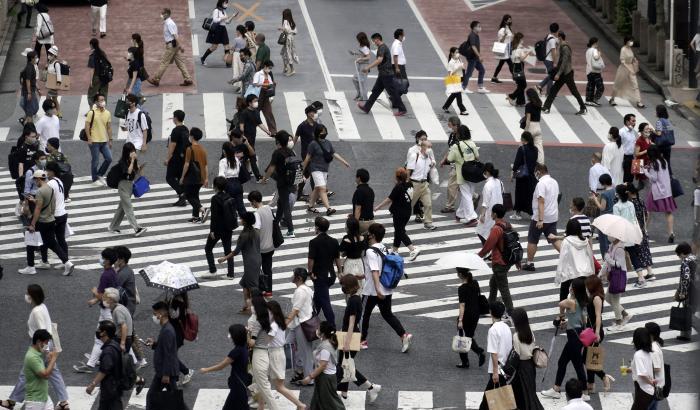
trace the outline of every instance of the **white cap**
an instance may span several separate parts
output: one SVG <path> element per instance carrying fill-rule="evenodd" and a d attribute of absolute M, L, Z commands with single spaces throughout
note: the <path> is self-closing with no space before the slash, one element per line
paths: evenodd
<path fill-rule="evenodd" d="M 33 174 L 33 178 L 46 179 L 47 177 L 46 171 L 37 169 L 38 170 L 35 170 Z"/>
<path fill-rule="evenodd" d="M 48 53 L 49 53 L 55 56 L 58 54 L 58 50 L 57 46 L 53 45 L 53 47 L 52 45 L 48 51 Z"/>
<path fill-rule="evenodd" d="M 25 57 L 27 56 L 29 52 L 33 52 L 35 50 L 31 48 L 25 48 L 21 53 L 21 55 Z"/>

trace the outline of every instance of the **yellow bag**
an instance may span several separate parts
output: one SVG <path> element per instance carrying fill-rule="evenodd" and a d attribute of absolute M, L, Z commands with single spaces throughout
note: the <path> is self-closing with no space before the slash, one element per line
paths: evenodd
<path fill-rule="evenodd" d="M 513 410 L 517 409 L 512 386 L 507 384 L 500 387 L 485 391 L 485 394 L 489 410 Z"/>
<path fill-rule="evenodd" d="M 461 84 L 461 79 L 460 77 L 456 75 L 450 74 L 451 75 L 447 75 L 444 79 L 444 83 L 446 87 L 447 86 L 455 84 Z"/>

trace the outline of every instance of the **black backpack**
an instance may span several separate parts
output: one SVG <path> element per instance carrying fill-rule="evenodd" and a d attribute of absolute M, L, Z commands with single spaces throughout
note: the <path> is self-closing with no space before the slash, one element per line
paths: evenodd
<path fill-rule="evenodd" d="M 534 48 L 535 54 L 538 61 L 545 61 L 546 57 L 548 54 L 546 50 L 548 40 L 550 35 L 548 35 L 542 40 L 538 41 L 535 43 Z"/>
<path fill-rule="evenodd" d="M 139 127 L 141 127 L 141 117 L 142 113 L 145 116 L 148 127 L 146 131 L 146 143 L 150 143 L 152 139 L 152 121 L 150 116 L 148 112 L 141 110 L 138 115 L 137 120 Z"/>
<path fill-rule="evenodd" d="M 460 44 L 459 49 L 458 48 L 459 53 L 467 59 L 471 59 L 474 57 L 474 53 L 468 40 Z"/>
<path fill-rule="evenodd" d="M 19 162 L 17 157 L 19 152 L 18 146 L 12 146 L 8 155 L 8 165 L 10 173 L 12 179 L 15 180 L 19 178 Z"/>
<path fill-rule="evenodd" d="M 127 391 L 134 388 L 137 378 L 136 370 L 132 359 L 128 352 L 123 352 L 117 347 L 111 344 L 109 345 L 116 350 L 120 358 L 120 364 L 118 374 L 115 375 L 117 388 L 121 391 Z"/>
<path fill-rule="evenodd" d="M 503 231 L 503 249 L 501 250 L 504 261 L 510 266 L 520 263 L 522 261 L 523 253 L 522 245 L 520 244 L 518 232 L 512 229 L 513 228 L 507 229 L 503 224 L 497 224 Z"/>
<path fill-rule="evenodd" d="M 223 201 L 223 216 L 222 220 L 224 227 L 227 231 L 231 231 L 235 230 L 238 226 L 238 217 L 237 208 L 234 198 L 229 197 Z"/>
<path fill-rule="evenodd" d="M 109 170 L 106 176 L 106 180 L 107 186 L 114 189 L 118 189 L 119 182 L 122 180 L 123 173 L 122 175 L 121 163 L 117 163 Z"/>
<path fill-rule="evenodd" d="M 292 154 L 285 158 L 285 167 L 284 174 L 282 177 L 286 182 L 288 186 L 295 186 L 299 184 L 303 181 L 303 161 L 292 152 Z"/>
<path fill-rule="evenodd" d="M 70 65 L 68 65 L 66 61 L 60 61 L 59 64 L 60 68 L 60 72 L 62 76 L 69 76 L 70 74 Z"/>
<path fill-rule="evenodd" d="M 102 57 L 98 57 L 99 61 L 99 64 L 97 64 L 98 70 L 97 74 L 102 84 L 106 84 L 110 83 L 113 79 L 113 68 L 110 62 L 106 58 Z"/>

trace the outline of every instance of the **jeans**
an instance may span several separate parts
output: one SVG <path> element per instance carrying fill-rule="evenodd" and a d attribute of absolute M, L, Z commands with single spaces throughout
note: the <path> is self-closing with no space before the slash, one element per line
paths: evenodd
<path fill-rule="evenodd" d="M 385 295 L 383 299 L 379 299 L 377 296 L 363 295 L 363 307 L 361 325 L 361 340 L 366 341 L 369 326 L 370 318 L 374 308 L 378 306 L 382 317 L 392 328 L 396 332 L 399 337 L 403 337 L 406 332 L 398 318 L 393 314 L 391 304 L 392 295 Z"/>
<path fill-rule="evenodd" d="M 335 323 L 335 318 L 329 294 L 330 280 L 329 278 L 321 278 L 313 280 L 314 288 L 313 299 L 314 307 L 317 312 L 323 311 L 325 319 L 330 323 Z"/>
<path fill-rule="evenodd" d="M 55 393 L 58 400 L 60 402 L 69 400 L 68 393 L 60 371 L 57 364 L 50 374 L 48 380 L 49 384 Z M 26 381 L 24 373 L 24 368 L 21 369 L 18 380 L 11 393 L 8 399 L 17 402 L 23 402 L 25 398 L 26 388 L 25 390 Z M 44 358 L 45 365 L 48 365 L 48 361 Z"/>
<path fill-rule="evenodd" d="M 508 266 L 493 264 L 492 267 L 493 273 L 489 281 L 489 298 L 488 296 L 489 303 L 495 303 L 497 294 L 500 290 L 502 300 L 506 307 L 506 311 L 510 313 L 513 309 L 513 305 L 508 282 L 507 275 L 509 268 Z"/>
<path fill-rule="evenodd" d="M 205 251 L 210 273 L 215 273 L 217 270 L 214 259 L 213 253 L 213 249 L 219 240 L 221 239 L 225 255 L 231 252 L 232 231 L 228 231 L 226 232 L 212 232 L 207 236 L 207 240 L 205 246 Z M 228 277 L 233 277 L 234 273 L 234 262 L 233 257 L 227 260 Z"/>
<path fill-rule="evenodd" d="M 338 388 L 337 386 L 338 391 L 344 392 L 348 392 L 349 382 L 342 383 L 341 381 L 344 376 L 344 373 L 342 367 L 342 363 L 345 357 L 346 352 L 338 351 L 338 359 L 336 368 L 337 372 Z M 362 386 L 366 381 L 367 383 L 367 378 L 361 373 L 356 368 L 355 372 L 355 376 L 357 380 L 353 382 L 356 386 Z M 354 359 L 358 352 L 352 351 L 348 352 L 350 357 Z"/>
<path fill-rule="evenodd" d="M 392 218 L 394 229 L 393 248 L 399 248 L 402 242 L 407 247 L 412 245 L 412 242 L 406 232 L 406 226 L 410 219 L 410 215 L 400 215 L 392 214 Z"/>
<path fill-rule="evenodd" d="M 586 101 L 591 102 L 596 102 L 602 97 L 604 90 L 604 85 L 602 75 L 599 73 L 590 72 L 592 73 L 587 74 L 586 99 Z"/>
<path fill-rule="evenodd" d="M 478 87 L 483 88 L 485 69 L 482 63 L 477 59 L 469 59 L 467 67 L 462 78 L 462 88 L 466 89 L 471 76 L 473 72 L 474 68 L 476 68 L 478 72 Z"/>
<path fill-rule="evenodd" d="M 278 196 L 277 209 L 276 208 L 275 220 L 279 223 L 284 217 L 284 221 L 287 227 L 288 232 L 293 232 L 294 228 L 292 216 L 292 207 L 290 201 L 285 199 L 289 198 L 291 191 L 295 188 L 285 185 L 277 185 Z"/>
<path fill-rule="evenodd" d="M 91 157 L 91 174 L 93 183 L 101 176 L 105 176 L 106 173 L 112 161 L 112 156 L 110 148 L 107 142 L 92 142 L 89 146 Z M 99 157 L 100 153 L 103 157 L 104 161 L 100 165 Z"/>
<path fill-rule="evenodd" d="M 581 353 L 583 346 L 578 337 L 578 335 L 582 329 L 567 329 L 566 333 L 567 337 L 567 342 L 562 351 L 559 359 L 555 381 L 555 386 L 561 386 L 565 376 L 568 363 L 571 362 L 577 375 L 579 381 L 582 387 L 586 385 L 587 382 L 586 373 L 584 369 L 584 361 Z"/>
<path fill-rule="evenodd" d="M 544 88 L 546 85 L 546 89 L 548 95 L 549 93 L 553 83 L 553 79 L 552 72 L 554 69 L 554 64 L 552 61 L 546 60 L 545 59 L 544 64 L 546 68 L 547 75 L 539 84 L 540 88 Z"/>
<path fill-rule="evenodd" d="M 190 204 L 192 208 L 192 217 L 199 217 L 202 206 L 199 196 L 199 192 L 202 187 L 202 184 L 195 185 L 184 185 L 184 194 L 187 200 Z"/>
<path fill-rule="evenodd" d="M 226 191 L 231 197 L 235 202 L 236 208 L 237 213 L 241 216 L 247 212 L 243 200 L 243 188 L 238 179 L 236 178 L 228 178 L 227 180 Z"/>
<path fill-rule="evenodd" d="M 133 186 L 133 182 L 125 179 L 120 181 L 118 185 L 119 203 L 109 227 L 110 230 L 118 230 L 125 216 L 126 216 L 127 220 L 133 229 L 137 231 L 139 228 L 133 209 L 132 198 Z"/>
<path fill-rule="evenodd" d="M 36 231 L 41 234 L 43 245 L 40 247 L 42 255 L 42 260 L 47 254 L 47 249 L 50 249 L 58 256 L 62 263 L 68 261 L 66 250 L 59 246 L 56 238 L 56 234 L 55 230 L 56 226 L 55 221 L 50 222 L 36 222 Z M 35 246 L 27 246 L 27 263 L 29 267 L 34 266 L 34 256 Z"/>
<path fill-rule="evenodd" d="M 366 63 L 361 63 L 356 65 L 356 74 L 353 75 L 353 82 L 355 89 L 360 100 L 367 100 L 367 86 L 366 86 L 368 75 L 361 71 L 369 65 Z"/>
<path fill-rule="evenodd" d="M 401 112 L 406 112 L 406 108 L 401 99 L 395 86 L 394 75 L 390 74 L 391 75 L 379 75 L 371 91 L 370 97 L 366 101 L 363 106 L 363 110 L 368 113 L 382 92 L 386 90 L 387 93 L 392 103 L 392 106 L 396 108 Z"/>
<path fill-rule="evenodd" d="M 575 83 L 574 76 L 574 72 L 573 70 L 568 73 L 559 76 L 558 80 L 555 81 L 551 89 L 548 93 L 547 98 L 544 103 L 542 109 L 547 111 L 551 106 L 560 89 L 561 89 L 563 85 L 567 86 L 571 94 L 576 98 L 578 103 L 581 110 L 585 110 L 585 104 L 579 92 Z"/>
<path fill-rule="evenodd" d="M 142 80 L 138 78 L 138 76 L 134 79 L 134 83 L 132 87 L 132 94 L 136 96 L 141 97 L 142 96 L 142 92 L 141 88 L 142 84 Z"/>

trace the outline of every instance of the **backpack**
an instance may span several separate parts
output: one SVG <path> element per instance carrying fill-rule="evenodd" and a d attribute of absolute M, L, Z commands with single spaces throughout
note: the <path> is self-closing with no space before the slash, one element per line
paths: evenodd
<path fill-rule="evenodd" d="M 136 370 L 132 359 L 128 351 L 123 353 L 120 349 L 111 344 L 109 345 L 116 350 L 120 358 L 120 364 L 118 373 L 115 377 L 116 387 L 121 391 L 127 391 L 134 388 L 137 377 Z"/>
<path fill-rule="evenodd" d="M 536 42 L 534 46 L 534 49 L 536 57 L 538 61 L 545 61 L 546 57 L 548 54 L 546 50 L 548 39 L 549 41 L 550 35 L 548 34 L 544 39 Z"/>
<path fill-rule="evenodd" d="M 288 186 L 295 186 L 303 182 L 304 177 L 303 174 L 303 161 L 293 153 L 291 155 L 285 158 L 285 165 L 284 176 L 282 176 L 283 180 L 286 181 Z"/>
<path fill-rule="evenodd" d="M 184 339 L 190 341 L 194 341 L 197 339 L 198 331 L 198 316 L 194 313 L 188 311 L 185 316 L 185 320 L 183 323 L 183 335 Z"/>
<path fill-rule="evenodd" d="M 224 228 L 231 231 L 235 230 L 238 226 L 238 217 L 236 204 L 233 198 L 229 197 L 223 201 L 223 220 Z"/>
<path fill-rule="evenodd" d="M 473 54 L 473 50 L 471 47 L 471 45 L 468 40 L 466 41 L 465 41 L 460 45 L 458 50 L 461 55 L 462 55 L 467 59 L 471 59 L 474 57 Z"/>
<path fill-rule="evenodd" d="M 654 142 L 657 146 L 662 147 L 671 146 L 675 145 L 675 135 L 674 130 L 670 122 L 666 119 L 660 119 L 661 125 L 661 135 L 655 137 Z"/>
<path fill-rule="evenodd" d="M 321 150 L 323 155 L 323 159 L 328 163 L 332 162 L 334 158 L 334 154 L 329 151 L 326 150 L 321 142 L 322 141 L 316 141 L 319 146 Z"/>
<path fill-rule="evenodd" d="M 521 262 L 523 255 L 523 249 L 521 244 L 520 244 L 518 232 L 512 229 L 506 229 L 505 225 L 497 224 L 503 231 L 503 249 L 501 249 L 502 255 L 504 260 L 509 266 L 517 264 Z"/>
<path fill-rule="evenodd" d="M 119 299 L 118 303 L 124 306 L 126 306 L 129 304 L 129 300 L 128 293 L 127 289 L 123 287 L 117 287 L 116 289 L 118 290 L 119 294 Z"/>
<path fill-rule="evenodd" d="M 62 76 L 69 76 L 70 74 L 70 65 L 68 65 L 66 61 L 60 61 L 59 64 L 59 69 Z"/>
<path fill-rule="evenodd" d="M 382 266 L 380 274 L 380 282 L 383 287 L 387 289 L 395 289 L 402 277 L 408 277 L 404 271 L 404 264 L 403 259 L 400 255 L 389 251 L 386 255 L 374 247 L 368 248 L 372 250 L 382 258 Z"/>
<path fill-rule="evenodd" d="M 142 113 L 145 116 L 148 128 L 146 131 L 146 143 L 150 143 L 152 139 L 152 121 L 150 116 L 147 111 L 141 110 L 138 115 L 137 120 L 139 127 L 141 127 L 141 117 Z"/>
<path fill-rule="evenodd" d="M 110 62 L 105 58 L 100 56 L 96 58 L 100 61 L 96 65 L 98 69 L 97 73 L 99 79 L 102 84 L 106 84 L 110 83 L 113 79 L 113 68 Z"/>
<path fill-rule="evenodd" d="M 8 165 L 10 172 L 11 177 L 14 181 L 19 178 L 19 161 L 17 157 L 19 152 L 18 146 L 12 146 L 8 155 Z"/>
<path fill-rule="evenodd" d="M 117 163 L 109 170 L 106 176 L 106 180 L 107 186 L 114 189 L 118 189 L 119 182 L 121 181 L 123 176 L 121 167 L 121 163 Z"/>

